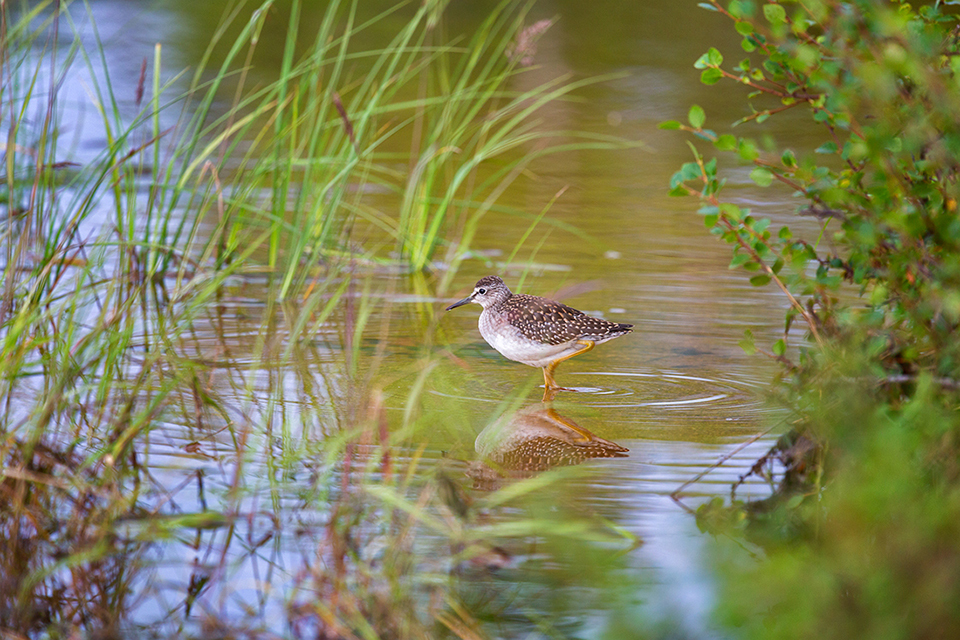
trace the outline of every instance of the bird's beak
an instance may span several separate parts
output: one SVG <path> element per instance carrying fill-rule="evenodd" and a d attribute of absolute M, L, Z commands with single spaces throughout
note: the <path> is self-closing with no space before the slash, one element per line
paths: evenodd
<path fill-rule="evenodd" d="M 453 309 L 473 302 L 473 294 L 447 307 L 445 310 L 448 311 Z"/>

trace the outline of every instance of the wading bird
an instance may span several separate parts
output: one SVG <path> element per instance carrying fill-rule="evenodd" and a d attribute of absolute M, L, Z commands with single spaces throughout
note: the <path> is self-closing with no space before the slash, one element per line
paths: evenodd
<path fill-rule="evenodd" d="M 500 277 L 491 275 L 481 278 L 469 296 L 447 307 L 447 311 L 472 302 L 479 304 L 484 308 L 479 318 L 479 330 L 484 340 L 505 357 L 544 370 L 545 399 L 563 388 L 558 386 L 553 376 L 556 367 L 563 361 L 591 350 L 594 346 L 632 332 L 633 325 L 613 322 L 591 316 L 558 302 L 537 296 L 512 293 Z"/>

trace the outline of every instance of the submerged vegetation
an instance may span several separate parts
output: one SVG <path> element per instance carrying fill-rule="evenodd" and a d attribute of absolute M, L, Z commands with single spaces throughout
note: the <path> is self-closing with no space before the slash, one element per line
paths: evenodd
<path fill-rule="evenodd" d="M 2 124 L 6 135 L 0 224 L 2 261 L 0 395 L 4 408 L 0 431 L 0 626 L 24 637 L 126 636 L 143 632 L 165 637 L 253 634 L 276 629 L 296 637 L 479 637 L 483 610 L 517 608 L 513 616 L 548 629 L 518 595 L 501 604 L 465 592 L 457 577 L 529 552 L 518 541 L 538 538 L 542 554 L 564 539 L 589 556 L 591 543 L 629 549 L 635 539 L 591 516 L 572 521 L 533 505 L 527 520 L 493 519 L 488 513 L 525 503 L 534 489 L 547 493 L 556 476 L 538 476 L 466 501 L 442 471 L 429 483 L 416 474 L 426 447 L 412 438 L 424 381 L 439 359 L 428 340 L 415 367 L 400 425 L 388 425 L 382 390 L 372 382 L 384 349 L 362 341 L 374 305 L 388 299 L 380 273 L 407 271 L 422 288 L 425 269 L 449 280 L 497 197 L 542 154 L 621 143 L 543 126 L 537 112 L 582 85 L 563 77 L 511 90 L 546 23 L 524 28 L 527 7 L 502 2 L 468 38 L 446 36 L 440 2 L 400 5 L 367 21 L 358 18 L 358 3 L 331 3 L 309 41 L 299 39 L 301 3 L 295 0 L 281 11 L 275 2 L 229 4 L 200 67 L 170 77 L 160 44 L 143 64 L 135 95 L 116 95 L 90 8 L 78 2 L 3 3 L 0 30 Z M 278 80 L 266 83 L 251 80 L 266 19 L 289 18 Z M 356 36 L 399 13 L 405 21 L 382 50 L 356 47 Z M 79 74 L 95 106 L 96 121 L 80 123 L 62 91 Z M 102 132 L 95 151 L 68 143 L 81 124 Z M 368 227 L 386 232 L 390 245 L 364 245 Z M 252 342 L 223 330 L 225 317 L 237 318 Z M 379 192 L 400 197 L 399 212 L 377 207 Z M 593 564 L 597 570 L 620 561 L 607 553 Z M 340 368 L 314 366 L 334 352 Z M 249 304 L 251 287 L 267 302 Z"/>
<path fill-rule="evenodd" d="M 769 501 L 705 505 L 699 514 L 706 527 L 735 523 L 766 548 L 768 557 L 759 563 L 732 552 L 722 561 L 727 582 L 720 614 L 746 638 L 843 638 L 854 637 L 943 638 L 960 636 L 960 416 L 960 222 L 957 205 L 960 194 L 960 21 L 942 3 L 875 2 L 871 0 L 758 3 L 738 0 L 725 4 L 711 0 L 703 6 L 729 18 L 747 55 L 737 64 L 713 47 L 697 61 L 703 84 L 733 83 L 748 88 L 751 111 L 739 124 L 758 123 L 804 110 L 820 130 L 822 143 L 812 154 L 706 128 L 709 111 L 694 105 L 687 124 L 668 122 L 663 127 L 682 130 L 753 167 L 750 176 L 759 187 L 788 189 L 800 200 L 796 213 L 818 220 L 820 234 L 807 238 L 735 203 L 722 164 L 694 145 L 695 159 L 673 176 L 673 193 L 699 197 L 707 229 L 733 246 L 732 266 L 749 270 L 754 286 L 777 286 L 789 302 L 782 338 L 768 349 L 745 337 L 743 348 L 769 355 L 782 365 L 777 397 L 791 412 L 792 431 L 754 470 L 766 474 L 773 459 L 788 465 L 784 481 Z"/>

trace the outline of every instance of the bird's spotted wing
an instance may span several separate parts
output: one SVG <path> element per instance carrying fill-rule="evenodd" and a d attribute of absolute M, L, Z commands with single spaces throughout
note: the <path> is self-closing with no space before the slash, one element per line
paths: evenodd
<path fill-rule="evenodd" d="M 505 312 L 511 325 L 515 326 L 525 337 L 546 344 L 555 345 L 578 339 L 597 339 L 613 334 L 620 334 L 628 332 L 632 325 L 623 325 L 587 315 L 580 311 L 560 303 L 540 297 L 520 294 L 511 296 L 505 303 L 501 312 Z"/>

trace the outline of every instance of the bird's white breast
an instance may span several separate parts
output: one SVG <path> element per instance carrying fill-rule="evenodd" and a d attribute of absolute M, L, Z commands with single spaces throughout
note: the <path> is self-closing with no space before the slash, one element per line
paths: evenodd
<path fill-rule="evenodd" d="M 523 336 L 517 328 L 509 324 L 504 316 L 494 313 L 490 313 L 486 311 L 479 316 L 479 331 L 486 342 L 505 357 L 512 360 L 536 367 L 544 367 L 561 356 L 576 350 L 570 343 L 551 345 L 533 341 Z"/>

